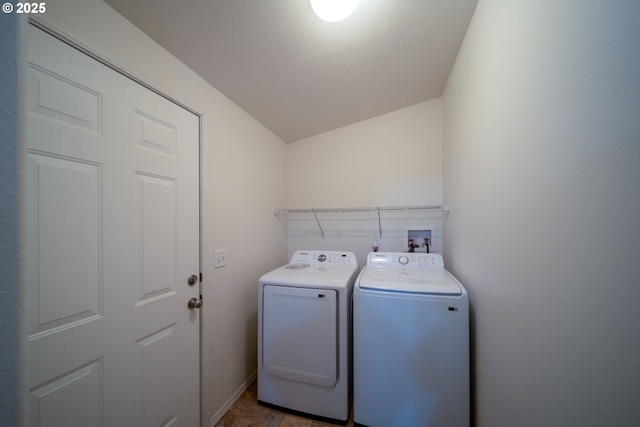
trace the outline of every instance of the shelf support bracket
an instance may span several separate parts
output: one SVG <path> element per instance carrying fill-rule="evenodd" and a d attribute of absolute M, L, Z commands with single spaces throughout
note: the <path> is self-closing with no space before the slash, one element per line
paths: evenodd
<path fill-rule="evenodd" d="M 314 216 L 319 229 L 322 236 L 323 239 L 325 237 L 324 232 L 321 225 L 316 212 L 313 212 L 313 214 Z"/>

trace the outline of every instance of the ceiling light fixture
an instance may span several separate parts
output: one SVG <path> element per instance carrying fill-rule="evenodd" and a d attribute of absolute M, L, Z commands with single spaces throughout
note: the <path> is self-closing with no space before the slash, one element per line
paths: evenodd
<path fill-rule="evenodd" d="M 354 11 L 360 0 L 310 0 L 311 5 L 316 15 L 320 18 L 328 22 L 338 22 L 348 17 Z"/>

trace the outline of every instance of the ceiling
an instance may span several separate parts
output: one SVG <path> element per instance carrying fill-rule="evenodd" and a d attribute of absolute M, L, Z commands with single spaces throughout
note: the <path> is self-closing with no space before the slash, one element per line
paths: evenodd
<path fill-rule="evenodd" d="M 295 141 L 441 96 L 475 7 L 477 0 L 362 0 L 353 14 L 341 23 L 328 23 L 316 18 L 307 0 L 105 0 L 112 7 L 257 120 L 287 142 Z"/>

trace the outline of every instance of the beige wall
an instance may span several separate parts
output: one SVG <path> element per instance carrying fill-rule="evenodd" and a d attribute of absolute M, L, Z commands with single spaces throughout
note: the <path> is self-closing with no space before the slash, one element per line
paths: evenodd
<path fill-rule="evenodd" d="M 18 177 L 22 151 L 20 137 L 20 82 L 21 56 L 19 39 L 25 24 L 26 18 L 3 13 L 0 17 L 0 84 L 0 240 L 0 329 L 0 406 L 0 418 L 4 424 L 18 426 L 22 424 L 26 416 L 26 400 L 23 392 L 25 385 L 25 369 L 22 362 L 25 358 L 26 343 L 24 338 L 26 327 L 22 321 L 24 314 L 23 300 L 24 292 L 19 255 L 21 247 L 19 232 L 20 226 L 20 185 Z"/>
<path fill-rule="evenodd" d="M 316 208 L 440 204 L 442 200 L 442 153 L 441 130 L 441 103 L 439 98 L 288 144 L 286 149 L 287 163 L 287 203 L 289 208 Z"/>
<path fill-rule="evenodd" d="M 640 309 L 640 120 L 640 46 L 640 10 L 636 2 L 576 1 L 516 1 L 480 0 L 443 97 L 444 200 L 451 208 L 444 235 L 447 264 L 468 288 L 473 309 L 475 424 L 480 427 L 541 426 L 640 426 Z"/>
<path fill-rule="evenodd" d="M 286 262 L 286 237 L 281 225 L 273 215 L 273 208 L 285 204 L 285 143 L 270 132 L 106 5 L 100 1 L 55 0 L 47 2 L 47 14 L 44 18 L 48 23 L 86 42 L 132 73 L 202 114 L 202 261 L 204 306 L 202 310 L 203 332 L 202 356 L 204 393 L 203 398 L 205 425 L 222 414 L 235 395 L 256 371 L 257 331 L 257 281 L 261 274 Z M 217 249 L 227 249 L 227 267 L 213 270 L 213 252 Z"/>

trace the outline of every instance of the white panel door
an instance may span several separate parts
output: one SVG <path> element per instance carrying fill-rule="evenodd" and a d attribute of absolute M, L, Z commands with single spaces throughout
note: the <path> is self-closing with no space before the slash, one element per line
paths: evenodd
<path fill-rule="evenodd" d="M 199 311 L 187 308 L 187 300 L 199 297 L 199 285 L 189 286 L 188 276 L 199 273 L 199 128 L 198 117 L 32 26 L 27 34 L 27 68 L 25 74 L 26 142 L 24 215 L 24 253 L 27 291 L 29 417 L 31 426 L 199 426 Z"/>

